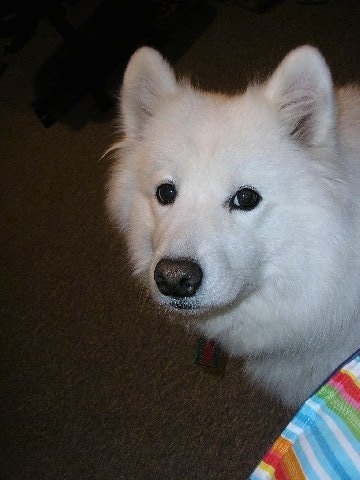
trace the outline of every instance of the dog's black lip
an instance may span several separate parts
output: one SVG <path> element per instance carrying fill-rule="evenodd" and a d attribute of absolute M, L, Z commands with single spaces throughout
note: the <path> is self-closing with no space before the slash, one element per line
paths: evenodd
<path fill-rule="evenodd" d="M 197 310 L 199 307 L 197 305 L 182 299 L 175 299 L 170 302 L 170 306 L 178 310 Z"/>

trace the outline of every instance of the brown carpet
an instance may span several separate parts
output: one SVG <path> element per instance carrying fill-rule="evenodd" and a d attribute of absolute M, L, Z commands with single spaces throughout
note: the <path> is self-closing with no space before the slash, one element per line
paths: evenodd
<path fill-rule="evenodd" d="M 91 97 L 86 97 L 49 129 L 45 129 L 31 109 L 34 76 L 60 40 L 47 21 L 42 21 L 34 36 L 20 52 L 10 58 L 8 68 L 0 78 L 1 228 L 1 448 L 0 478 L 12 480 L 55 479 L 147 480 L 164 479 L 245 479 L 290 418 L 291 413 L 284 410 L 272 399 L 251 387 L 241 370 L 241 360 L 229 360 L 224 377 L 209 376 L 194 365 L 195 339 L 182 326 L 170 323 L 152 306 L 130 277 L 122 241 L 107 223 L 102 201 L 108 163 L 97 160 L 113 138 L 110 115 L 99 114 Z M 216 13 L 213 21 L 176 63 L 177 72 L 190 74 L 198 85 L 231 91 L 244 87 L 248 79 L 266 75 L 290 48 L 307 42 L 319 46 L 330 64 L 337 82 L 360 80 L 360 2 L 356 0 L 335 0 L 319 5 L 304 5 L 291 0 L 280 2 L 263 15 L 252 13 L 229 1 L 213 3 Z"/>

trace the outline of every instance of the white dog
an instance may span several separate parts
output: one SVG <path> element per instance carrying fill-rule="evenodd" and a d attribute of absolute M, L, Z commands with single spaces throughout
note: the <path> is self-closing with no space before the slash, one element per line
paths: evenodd
<path fill-rule="evenodd" d="M 177 82 L 173 71 L 157 51 L 144 46 L 133 55 L 126 70 L 121 96 L 121 118 L 124 137 L 111 148 L 116 157 L 110 178 L 107 202 L 111 218 L 126 235 L 134 271 L 146 281 L 154 299 L 168 309 L 186 315 L 195 328 L 210 338 L 218 340 L 231 355 L 246 357 L 246 369 L 256 383 L 279 395 L 285 405 L 296 406 L 360 345 L 360 90 L 350 87 L 334 91 L 330 72 L 323 58 L 315 48 L 304 46 L 290 52 L 267 82 L 261 85 L 251 85 L 244 94 L 231 96 L 198 91 L 187 82 Z"/>

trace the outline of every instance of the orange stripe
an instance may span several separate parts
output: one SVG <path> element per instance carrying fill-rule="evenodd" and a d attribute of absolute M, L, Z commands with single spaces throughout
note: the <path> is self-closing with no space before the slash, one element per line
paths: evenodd
<path fill-rule="evenodd" d="M 292 447 L 292 442 L 285 438 L 281 436 L 275 441 L 271 450 L 276 454 L 282 458 L 283 458 Z"/>
<path fill-rule="evenodd" d="M 266 454 L 263 459 L 264 462 L 270 466 L 271 466 L 276 470 L 277 467 L 281 460 L 282 454 L 281 449 L 277 448 L 277 446 L 281 437 L 279 437 L 268 452 Z"/>
<path fill-rule="evenodd" d="M 303 473 L 302 469 L 296 456 L 292 448 L 290 448 L 287 452 L 287 454 L 283 457 L 282 462 L 281 462 L 283 466 L 287 476 L 292 480 L 306 480 L 306 478 Z"/>
<path fill-rule="evenodd" d="M 291 446 L 291 442 L 288 441 L 282 437 L 278 437 L 278 438 L 263 459 L 263 463 L 262 467 L 263 469 L 266 463 L 268 469 L 265 470 L 270 474 L 271 471 L 271 479 L 282 480 L 289 480 L 284 471 L 282 463 L 282 459 L 288 450 Z"/>
<path fill-rule="evenodd" d="M 302 470 L 295 454 L 293 450 L 293 446 L 292 442 L 285 438 L 280 436 L 275 442 L 270 451 L 272 453 L 268 456 L 271 457 L 272 465 L 275 469 L 275 478 L 278 478 L 277 471 L 281 465 L 286 477 L 292 480 L 306 480 Z"/>

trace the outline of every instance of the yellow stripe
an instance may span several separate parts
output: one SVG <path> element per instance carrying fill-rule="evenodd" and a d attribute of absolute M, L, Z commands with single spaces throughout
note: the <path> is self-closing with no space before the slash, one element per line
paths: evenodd
<path fill-rule="evenodd" d="M 275 480 L 275 472 L 274 468 L 270 465 L 269 465 L 263 461 L 261 461 L 258 467 L 259 468 L 264 471 L 270 475 L 269 479 L 273 479 Z"/>

